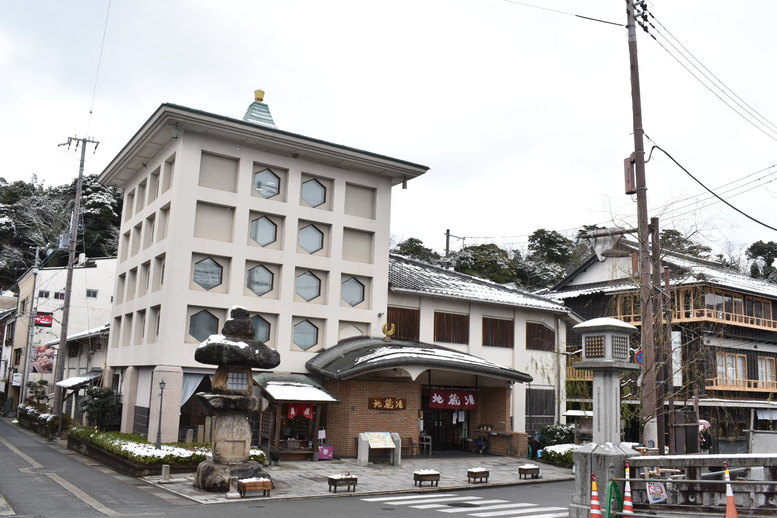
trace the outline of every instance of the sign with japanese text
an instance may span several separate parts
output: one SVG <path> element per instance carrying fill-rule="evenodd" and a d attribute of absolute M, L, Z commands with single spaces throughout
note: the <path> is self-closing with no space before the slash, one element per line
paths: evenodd
<path fill-rule="evenodd" d="M 406 399 L 395 398 L 391 397 L 371 397 L 368 401 L 368 406 L 370 409 L 385 410 L 405 410 L 407 406 L 406 403 Z"/>
<path fill-rule="evenodd" d="M 35 317 L 34 326 L 41 327 L 52 327 L 53 321 L 53 313 L 38 312 Z"/>
<path fill-rule="evenodd" d="M 430 393 L 429 408 L 464 410 L 477 408 L 477 392 L 473 390 L 454 390 L 432 389 Z"/>
<path fill-rule="evenodd" d="M 366 434 L 370 449 L 371 448 L 395 448 L 395 446 L 390 433 L 388 432 L 366 432 Z"/>

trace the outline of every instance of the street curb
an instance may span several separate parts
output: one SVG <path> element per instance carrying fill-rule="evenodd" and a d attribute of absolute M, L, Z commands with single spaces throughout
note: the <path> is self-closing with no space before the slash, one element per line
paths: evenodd
<path fill-rule="evenodd" d="M 514 486 L 530 485 L 540 483 L 549 483 L 575 480 L 575 476 L 564 476 L 560 477 L 522 480 L 513 482 L 483 483 L 439 487 L 390 489 L 375 491 L 365 491 L 334 493 L 325 493 L 293 496 L 247 497 L 239 499 L 226 499 L 226 497 L 214 497 L 213 501 L 203 501 L 181 492 L 175 490 L 174 486 L 146 480 L 146 483 L 159 487 L 179 496 L 203 505 L 262 501 L 287 501 L 307 499 L 317 499 L 347 497 L 354 497 L 416 493 L 429 494 L 443 492 Z"/>

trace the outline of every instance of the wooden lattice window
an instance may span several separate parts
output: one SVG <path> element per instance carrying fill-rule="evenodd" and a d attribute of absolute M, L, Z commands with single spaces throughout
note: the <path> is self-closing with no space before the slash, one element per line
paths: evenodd
<path fill-rule="evenodd" d="M 551 351 L 555 350 L 555 331 L 544 324 L 538 323 L 527 322 L 526 327 L 526 349 L 536 350 Z"/>
<path fill-rule="evenodd" d="M 483 317 L 482 323 L 483 345 L 490 346 L 512 348 L 514 347 L 514 324 L 513 320 L 502 319 Z"/>
<path fill-rule="evenodd" d="M 451 313 L 435 312 L 434 323 L 434 340 L 439 342 L 465 344 L 469 344 L 469 315 L 465 314 L 457 314 Z"/>
<path fill-rule="evenodd" d="M 416 309 L 395 307 L 388 307 L 387 316 L 387 322 L 389 326 L 393 323 L 396 327 L 396 331 L 392 338 L 400 340 L 418 341 L 420 332 L 420 310 Z"/>

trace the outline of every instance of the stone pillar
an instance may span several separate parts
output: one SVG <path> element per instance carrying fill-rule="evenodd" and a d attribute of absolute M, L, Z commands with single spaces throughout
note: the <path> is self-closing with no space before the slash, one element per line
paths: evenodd
<path fill-rule="evenodd" d="M 162 421 L 161 436 L 161 442 L 177 442 L 180 419 L 180 403 L 183 379 L 183 372 L 180 366 L 158 366 L 154 368 L 150 390 L 150 402 L 148 438 L 153 442 L 157 433 L 160 415 L 160 391 L 159 384 L 161 380 L 165 381 L 164 395 L 162 399 L 163 408 L 161 414 Z"/>
<path fill-rule="evenodd" d="M 595 473 L 597 481 L 600 502 L 606 507 L 607 486 L 612 478 L 622 478 L 625 474 L 625 458 L 640 455 L 625 444 L 615 445 L 609 443 L 601 444 L 591 443 L 574 451 L 575 487 L 572 502 L 569 508 L 569 518 L 588 518 L 590 513 L 591 491 L 591 473 Z M 620 483 L 620 489 L 622 495 L 624 484 Z"/>
<path fill-rule="evenodd" d="M 606 442 L 620 441 L 621 435 L 621 416 L 620 407 L 621 403 L 620 376 L 620 370 L 596 370 L 593 381 L 593 397 L 594 405 L 592 439 L 593 443 L 602 444 Z"/>
<path fill-rule="evenodd" d="M 125 369 L 121 386 L 122 404 L 121 432 L 126 433 L 132 433 L 134 428 L 134 413 L 136 402 L 137 392 L 138 376 L 139 372 L 137 368 L 130 366 Z"/>

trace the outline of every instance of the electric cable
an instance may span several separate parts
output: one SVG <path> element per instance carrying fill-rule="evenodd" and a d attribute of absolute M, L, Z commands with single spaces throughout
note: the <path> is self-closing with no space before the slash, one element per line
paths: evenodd
<path fill-rule="evenodd" d="M 777 228 L 767 224 L 751 216 L 733 205 L 710 189 L 684 167 L 669 153 L 658 145 L 654 143 L 653 146 L 662 152 L 690 177 L 711 194 L 731 208 L 754 222 L 767 228 L 772 230 L 777 231 Z"/>
<path fill-rule="evenodd" d="M 87 136 L 90 130 L 93 111 L 101 66 L 102 59 L 106 37 L 111 5 L 111 0 L 108 0 L 108 4 L 105 19 L 99 53 L 97 66 L 93 88 L 92 96 L 89 110 L 89 114 L 87 126 Z"/>

